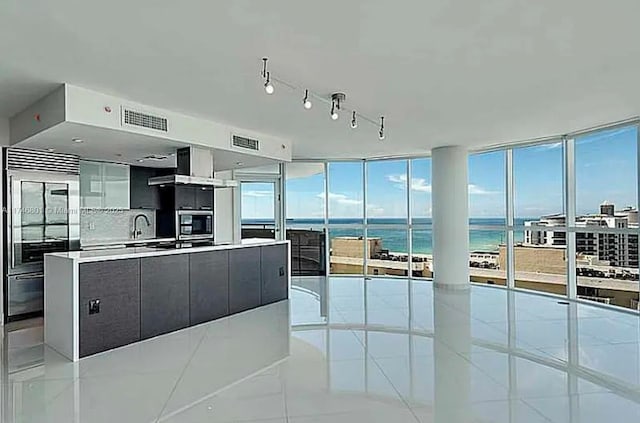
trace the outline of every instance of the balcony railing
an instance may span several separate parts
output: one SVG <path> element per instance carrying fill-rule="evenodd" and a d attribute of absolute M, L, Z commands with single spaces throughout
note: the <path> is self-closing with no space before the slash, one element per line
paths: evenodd
<path fill-rule="evenodd" d="M 291 245 L 291 266 L 292 276 L 322 276 L 326 275 L 326 236 L 324 231 L 290 229 L 286 231 L 286 239 L 290 241 Z M 263 238 L 276 239 L 275 225 L 271 224 L 253 224 L 243 224 L 241 230 L 241 235 L 243 239 L 250 238 Z"/>

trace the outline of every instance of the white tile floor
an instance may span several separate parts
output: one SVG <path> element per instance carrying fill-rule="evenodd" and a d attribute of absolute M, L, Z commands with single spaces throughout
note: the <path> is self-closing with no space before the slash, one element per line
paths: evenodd
<path fill-rule="evenodd" d="M 485 287 L 475 287 L 467 294 L 434 292 L 429 282 L 394 279 L 333 278 L 296 280 L 290 300 L 136 344 L 71 363 L 42 344 L 42 321 L 36 320 L 3 334 L 0 414 L 2 423 L 199 422 L 465 422 L 640 422 L 640 321 L 638 316 L 581 304 L 559 305 L 558 299 Z"/>

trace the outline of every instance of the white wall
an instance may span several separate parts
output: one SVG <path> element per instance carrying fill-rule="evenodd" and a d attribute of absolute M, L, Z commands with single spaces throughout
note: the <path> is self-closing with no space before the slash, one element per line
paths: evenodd
<path fill-rule="evenodd" d="M 10 142 L 9 123 L 9 119 L 0 117 L 0 146 L 8 146 Z"/>
<path fill-rule="evenodd" d="M 65 120 L 65 85 L 60 87 L 19 113 L 12 117 L 10 121 L 11 129 L 10 133 L 11 143 L 15 144 L 21 141 L 61 123 Z M 38 119 L 34 118 L 38 115 Z"/>

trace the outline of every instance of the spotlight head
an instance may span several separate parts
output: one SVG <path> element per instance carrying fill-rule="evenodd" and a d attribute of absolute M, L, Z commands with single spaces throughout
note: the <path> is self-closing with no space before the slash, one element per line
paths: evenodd
<path fill-rule="evenodd" d="M 384 116 L 381 116 L 380 119 L 379 135 L 379 139 L 382 140 L 386 139 L 385 138 L 384 125 Z"/>
<path fill-rule="evenodd" d="M 337 112 L 336 102 L 334 101 L 332 101 L 332 105 L 330 114 L 332 119 L 332 120 L 336 120 L 340 117 L 339 116 Z"/>
<path fill-rule="evenodd" d="M 275 90 L 274 91 L 274 87 L 269 81 L 266 85 L 265 83 L 265 90 L 267 94 L 273 94 Z"/>
<path fill-rule="evenodd" d="M 309 97 L 308 90 L 305 90 L 305 95 L 303 101 L 304 108 L 308 110 L 311 109 L 312 105 L 311 100 L 310 102 Z"/>
<path fill-rule="evenodd" d="M 266 72 L 265 86 L 265 90 L 267 94 L 273 94 L 274 92 L 274 87 L 270 79 L 270 72 Z"/>
<path fill-rule="evenodd" d="M 345 101 L 346 97 L 347 96 L 343 93 L 335 93 L 331 95 L 332 108 L 331 106 L 331 118 L 336 121 L 339 117 L 337 111 L 339 111 L 341 107 L 341 103 Z"/>

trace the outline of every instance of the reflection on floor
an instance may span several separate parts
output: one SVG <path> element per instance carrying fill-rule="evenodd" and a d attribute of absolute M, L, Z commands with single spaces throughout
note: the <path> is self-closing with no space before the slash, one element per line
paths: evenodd
<path fill-rule="evenodd" d="M 42 345 L 42 321 L 35 321 L 4 333 L 2 351 L 1 422 L 29 422 L 370 422 L 631 422 L 640 421 L 640 317 L 583 304 L 565 303 L 554 298 L 476 286 L 468 293 L 435 292 L 430 282 L 396 279 L 325 278 L 302 278 L 294 281 L 290 300 L 71 363 Z"/>

